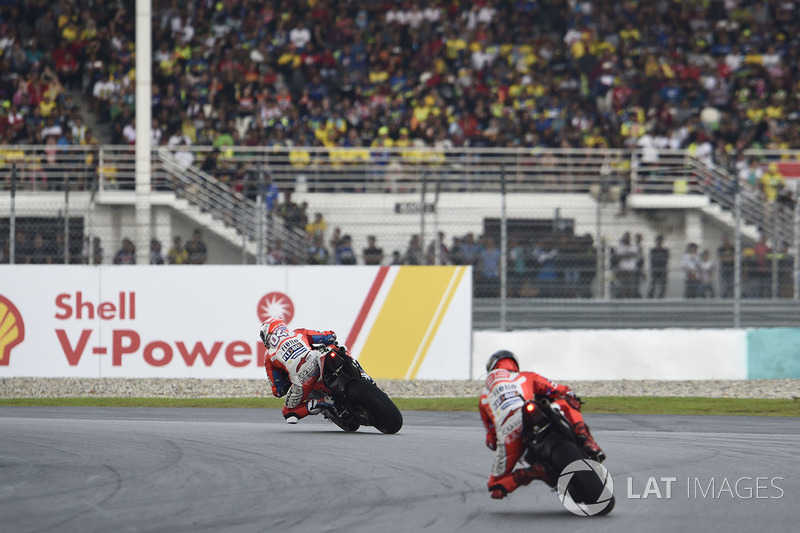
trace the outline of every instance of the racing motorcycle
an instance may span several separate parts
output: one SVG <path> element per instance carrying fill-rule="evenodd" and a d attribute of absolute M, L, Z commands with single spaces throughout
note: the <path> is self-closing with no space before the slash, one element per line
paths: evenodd
<path fill-rule="evenodd" d="M 570 424 L 562 412 L 558 404 L 543 396 L 536 395 L 533 400 L 527 400 L 522 408 L 523 418 L 522 438 L 525 446 L 523 457 L 529 464 L 538 463 L 544 465 L 553 479 L 558 479 L 568 466 L 576 461 L 589 460 L 597 460 L 583 450 Z M 591 505 L 598 505 L 601 510 L 590 514 L 604 515 L 609 513 L 615 505 L 613 493 L 604 508 L 597 503 L 601 501 L 606 482 L 595 469 L 587 467 L 583 470 L 575 471 L 569 479 L 567 490 L 573 501 L 578 504 Z"/>
<path fill-rule="evenodd" d="M 308 398 L 318 400 L 322 415 L 345 431 L 350 432 L 356 431 L 362 426 L 372 426 L 386 434 L 395 434 L 401 429 L 403 422 L 402 414 L 386 393 L 382 391 L 354 358 L 353 359 L 344 346 L 315 344 L 311 347 L 320 353 L 320 368 L 321 376 Z"/>

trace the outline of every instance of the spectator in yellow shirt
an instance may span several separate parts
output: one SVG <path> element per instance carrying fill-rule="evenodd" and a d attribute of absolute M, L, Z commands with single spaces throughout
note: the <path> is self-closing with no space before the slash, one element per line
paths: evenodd
<path fill-rule="evenodd" d="M 314 215 L 313 221 L 309 222 L 305 227 L 305 231 L 310 235 L 315 236 L 318 234 L 324 236 L 324 232 L 327 228 L 327 223 L 324 218 L 321 212 L 315 212 Z"/>
<path fill-rule="evenodd" d="M 378 136 L 372 143 L 372 147 L 383 147 L 390 148 L 394 146 L 394 142 L 389 135 L 389 128 L 386 126 L 379 127 Z"/>
<path fill-rule="evenodd" d="M 785 183 L 784 179 L 778 168 L 776 163 L 770 163 L 767 171 L 761 176 L 760 181 L 761 187 L 768 202 L 774 202 L 778 196 Z"/>
<path fill-rule="evenodd" d="M 409 136 L 409 130 L 405 127 L 401 127 L 399 131 L 399 138 L 395 141 L 395 145 L 399 148 L 406 148 L 411 146 L 412 142 Z"/>

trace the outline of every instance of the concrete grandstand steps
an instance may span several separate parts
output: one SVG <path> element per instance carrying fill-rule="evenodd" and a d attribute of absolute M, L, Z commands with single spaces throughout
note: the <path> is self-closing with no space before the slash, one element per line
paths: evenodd
<path fill-rule="evenodd" d="M 706 215 L 723 224 L 732 231 L 735 229 L 736 221 L 733 213 L 717 204 L 711 204 L 700 209 Z M 756 241 L 759 239 L 760 232 L 756 226 L 746 223 L 741 225 L 741 230 L 744 237 L 751 240 Z"/>
<path fill-rule="evenodd" d="M 257 243 L 250 239 L 243 237 L 242 233 L 220 219 L 218 215 L 214 215 L 201 209 L 184 198 L 176 198 L 172 204 L 175 210 L 196 224 L 196 226 L 205 231 L 211 232 L 233 244 L 243 246 L 248 255 L 254 256 L 257 252 Z"/>

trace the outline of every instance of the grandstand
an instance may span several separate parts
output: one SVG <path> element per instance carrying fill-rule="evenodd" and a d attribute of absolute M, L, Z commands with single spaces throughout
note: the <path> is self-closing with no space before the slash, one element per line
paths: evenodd
<path fill-rule="evenodd" d="M 569 219 L 571 237 L 589 234 L 597 250 L 593 297 L 613 295 L 612 249 L 626 231 L 641 233 L 646 247 L 661 233 L 671 249 L 670 295 L 682 297 L 681 252 L 688 241 L 715 252 L 725 234 L 736 234 L 745 252 L 765 233 L 772 249 L 787 251 L 773 254 L 773 296 L 796 293 L 797 266 L 794 258 L 789 290 L 779 287 L 778 263 L 798 254 L 797 193 L 798 103 L 797 10 L 792 3 L 767 3 L 742 0 L 634 3 L 443 1 L 430 3 L 310 1 L 285 3 L 233 0 L 216 4 L 205 2 L 153 2 L 151 237 L 164 242 L 204 227 L 211 263 L 263 262 L 277 239 L 288 246 L 288 256 L 301 264 L 310 237 L 265 208 L 270 201 L 259 193 L 267 173 L 276 187 L 325 216 L 330 232 L 335 226 L 351 236 L 358 254 L 368 235 L 376 235 L 388 262 L 395 249 L 402 257 L 413 234 L 421 234 L 425 248 L 440 230 L 449 239 L 472 233 L 478 238 L 498 218 L 550 220 L 555 233 Z M 5 33 L 2 41 L 2 189 L 9 190 L 15 177 L 17 214 L 37 221 L 49 242 L 64 234 L 74 257 L 80 252 L 63 220 L 80 217 L 85 238 L 101 237 L 107 263 L 123 237 L 134 233 L 135 39 L 133 10 L 77 0 L 63 3 L 31 2 L 0 8 Z M 11 199 L 1 196 L 0 219 L 10 212 Z M 518 234 L 533 249 L 536 238 Z"/>

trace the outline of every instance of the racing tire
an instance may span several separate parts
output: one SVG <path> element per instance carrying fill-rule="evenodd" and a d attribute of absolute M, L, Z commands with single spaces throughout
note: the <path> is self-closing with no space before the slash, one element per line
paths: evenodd
<path fill-rule="evenodd" d="M 596 503 L 603 491 L 604 483 L 593 470 L 576 472 L 570 481 L 568 490 L 573 500 L 578 503 Z M 558 476 L 570 463 L 587 459 L 587 456 L 574 442 L 564 441 L 553 449 L 551 456 L 551 460 Z M 615 507 L 615 499 L 613 494 L 608 504 L 597 516 L 607 515 Z"/>
<path fill-rule="evenodd" d="M 373 426 L 384 434 L 395 434 L 402 428 L 403 422 L 402 414 L 386 393 L 377 387 L 373 382 L 361 379 L 351 381 L 347 388 L 346 394 L 350 402 L 357 405 L 368 414 Z"/>

